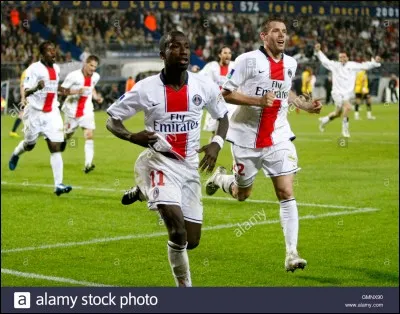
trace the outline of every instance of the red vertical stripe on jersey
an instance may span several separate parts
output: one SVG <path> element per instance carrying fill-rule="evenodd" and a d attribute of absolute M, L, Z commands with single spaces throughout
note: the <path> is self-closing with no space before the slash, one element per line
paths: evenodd
<path fill-rule="evenodd" d="M 267 147 L 273 145 L 272 136 L 271 136 L 274 129 L 274 125 L 277 118 L 278 114 L 281 104 L 281 100 L 274 100 L 272 107 L 264 107 L 261 113 L 260 118 L 256 141 L 256 148 Z M 284 81 L 284 67 L 283 58 L 277 63 L 269 57 L 270 71 L 270 79 L 275 80 Z"/>
<path fill-rule="evenodd" d="M 220 74 L 221 76 L 225 76 L 227 75 L 229 66 L 227 65 L 223 65 L 225 66 L 220 66 Z"/>
<path fill-rule="evenodd" d="M 47 93 L 42 111 L 45 112 L 51 112 L 52 110 L 52 106 L 55 95 L 55 93 Z M 57 78 L 55 70 L 53 67 L 46 67 L 48 71 L 49 76 L 49 80 L 56 80 Z"/>
<path fill-rule="evenodd" d="M 188 86 L 184 85 L 181 89 L 177 91 L 172 88 L 167 86 L 165 87 L 166 101 L 166 112 L 185 112 L 189 111 L 188 96 Z M 168 142 L 172 145 L 172 150 L 184 158 L 186 157 L 186 150 L 188 137 L 188 133 L 181 133 L 179 134 L 169 134 L 166 138 Z"/>
<path fill-rule="evenodd" d="M 89 96 L 81 96 L 78 101 L 76 113 L 75 117 L 78 118 L 82 116 L 83 116 L 84 109 L 86 101 L 88 97 Z M 84 80 L 84 87 L 91 87 L 91 77 L 85 77 Z"/>

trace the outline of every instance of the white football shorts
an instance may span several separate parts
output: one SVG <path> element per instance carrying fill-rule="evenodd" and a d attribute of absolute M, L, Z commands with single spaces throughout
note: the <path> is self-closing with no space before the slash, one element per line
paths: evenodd
<path fill-rule="evenodd" d="M 37 140 L 40 135 L 43 135 L 45 139 L 48 139 L 52 142 L 64 142 L 64 136 L 63 123 L 60 111 L 58 108 L 53 108 L 51 112 L 43 112 L 43 111 L 34 109 L 33 107 L 28 106 L 25 107 L 22 120 L 23 120 L 24 127 L 23 131 L 25 141 L 29 144 L 34 144 Z"/>
<path fill-rule="evenodd" d="M 95 128 L 95 119 L 93 111 L 92 113 L 86 114 L 78 118 L 70 117 L 66 115 L 65 116 L 65 121 L 64 125 L 65 133 L 67 134 L 72 133 L 79 127 L 87 129 L 94 130 Z"/>
<path fill-rule="evenodd" d="M 231 149 L 234 161 L 233 168 L 235 176 L 235 182 L 238 187 L 245 188 L 252 185 L 259 170 L 262 168 L 266 177 L 273 177 L 287 175 L 298 172 L 301 168 L 298 167 L 297 162 L 298 160 L 295 145 L 289 140 L 264 148 L 247 148 L 231 144 Z"/>
<path fill-rule="evenodd" d="M 157 205 L 163 204 L 168 205 L 175 205 L 180 207 L 183 213 L 184 219 L 191 222 L 201 224 L 203 220 L 203 207 L 201 199 L 201 189 L 200 176 L 197 169 L 189 166 L 188 162 L 167 157 L 151 149 L 147 149 L 139 155 L 135 165 L 135 177 L 136 183 L 148 201 L 148 208 L 151 210 L 157 210 Z"/>
<path fill-rule="evenodd" d="M 332 93 L 332 97 L 334 101 L 336 107 L 340 108 L 341 109 L 343 105 L 344 102 L 350 102 L 351 99 L 354 98 L 354 94 L 352 93 L 346 93 L 342 94 L 338 93 Z"/>

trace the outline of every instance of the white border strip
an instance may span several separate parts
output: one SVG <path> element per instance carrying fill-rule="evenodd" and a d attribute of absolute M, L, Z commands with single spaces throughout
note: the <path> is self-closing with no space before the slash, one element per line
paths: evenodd
<path fill-rule="evenodd" d="M 78 281 L 73 279 L 60 277 L 42 275 L 40 274 L 22 272 L 14 270 L 1 268 L 1 273 L 3 274 L 7 274 L 20 277 L 32 279 L 36 279 L 60 282 L 85 286 L 100 287 L 112 287 L 112 285 L 107 285 L 90 282 L 84 281 Z"/>
<path fill-rule="evenodd" d="M 33 251 L 35 250 L 71 247 L 95 244 L 109 242 L 125 240 L 138 239 L 158 237 L 163 236 L 167 236 L 166 230 L 165 232 L 159 232 L 148 234 L 134 234 L 130 235 L 107 238 L 102 238 L 94 239 L 86 241 L 74 242 L 58 243 L 38 246 L 36 247 L 26 247 L 4 250 L 1 251 L 1 254 L 7 253 L 11 253 L 27 251 Z M 365 213 L 378 211 L 380 209 L 372 208 L 361 208 L 352 211 L 330 212 L 317 215 L 308 215 L 299 217 L 300 220 L 317 219 L 327 217 Z M 237 223 L 223 224 L 219 225 L 206 227 L 202 228 L 202 231 L 215 230 L 225 229 L 237 227 L 239 222 Z M 268 220 L 252 223 L 254 225 L 260 225 L 281 223 L 278 219 L 274 220 Z"/>

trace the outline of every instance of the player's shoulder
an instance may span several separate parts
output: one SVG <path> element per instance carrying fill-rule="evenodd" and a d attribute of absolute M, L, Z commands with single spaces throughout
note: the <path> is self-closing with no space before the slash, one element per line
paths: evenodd
<path fill-rule="evenodd" d="M 160 76 L 160 73 L 157 74 L 153 75 L 152 75 L 140 80 L 137 82 L 136 83 L 131 90 L 135 91 L 139 90 L 144 91 L 149 91 L 153 92 L 155 87 L 163 84 L 162 83 Z"/>
<path fill-rule="evenodd" d="M 263 57 L 263 53 L 259 50 L 261 49 L 257 49 L 255 50 L 251 50 L 253 51 L 246 52 L 238 56 L 235 60 L 235 62 L 236 64 L 243 60 L 258 58 Z"/>
<path fill-rule="evenodd" d="M 53 66 L 53 67 L 56 72 L 60 72 L 60 66 L 59 65 L 54 63 Z"/>
<path fill-rule="evenodd" d="M 197 82 L 202 86 L 206 87 L 210 85 L 211 84 L 215 85 L 214 81 L 208 76 L 202 75 L 199 73 L 186 72 L 188 73 L 189 84 L 190 86 L 191 82 Z"/>
<path fill-rule="evenodd" d="M 94 72 L 93 75 L 93 80 L 94 80 L 98 81 L 100 78 L 100 74 L 96 72 Z"/>
<path fill-rule="evenodd" d="M 27 67 L 26 71 L 30 71 L 39 69 L 44 67 L 44 66 L 40 61 L 36 61 L 38 62 L 35 62 L 28 66 L 28 69 Z"/>
<path fill-rule="evenodd" d="M 292 64 L 297 66 L 297 63 L 296 59 L 293 58 L 293 57 L 286 54 L 283 54 L 284 59 L 285 63 L 287 63 Z"/>

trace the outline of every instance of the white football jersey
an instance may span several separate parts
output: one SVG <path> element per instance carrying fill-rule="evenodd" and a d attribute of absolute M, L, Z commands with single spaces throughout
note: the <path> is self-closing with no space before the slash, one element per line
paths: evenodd
<path fill-rule="evenodd" d="M 356 63 L 358 62 L 349 61 L 344 65 L 338 61 L 329 60 L 322 51 L 317 52 L 317 56 L 324 67 L 332 72 L 332 94 L 338 94 L 345 95 L 352 94 L 354 89 L 356 78 L 357 72 L 361 70 L 368 70 L 379 66 L 380 68 L 381 64 L 374 61 L 370 62 Z"/>
<path fill-rule="evenodd" d="M 65 100 L 62 109 L 67 116 L 77 118 L 81 117 L 87 114 L 93 112 L 93 105 L 92 101 L 93 93 L 93 89 L 100 79 L 100 75 L 95 71 L 92 76 L 85 77 L 81 68 L 72 72 L 68 74 L 63 83 L 61 87 L 75 91 L 84 88 L 84 93 L 81 95 L 69 95 Z"/>
<path fill-rule="evenodd" d="M 230 61 L 229 65 L 225 66 L 221 66 L 217 61 L 213 61 L 208 63 L 204 66 L 204 68 L 198 73 L 209 76 L 222 90 L 223 83 L 224 84 L 227 80 L 227 76 L 234 66 L 234 61 Z M 235 105 L 227 103 L 226 104 L 230 113 L 234 111 L 236 109 L 236 105 Z"/>
<path fill-rule="evenodd" d="M 23 85 L 23 89 L 30 89 L 36 87 L 39 81 L 43 80 L 45 85 L 43 89 L 37 91 L 26 98 L 29 106 L 37 110 L 40 110 L 46 112 L 51 112 L 55 108 L 59 106 L 57 95 L 59 78 L 60 70 L 59 66 L 54 63 L 52 67 L 48 67 L 40 61 L 33 63 L 27 68 L 26 73 L 25 79 Z"/>
<path fill-rule="evenodd" d="M 204 66 L 204 68 L 198 73 L 209 76 L 218 86 L 222 87 L 223 85 L 227 80 L 227 76 L 234 66 L 234 61 L 230 61 L 229 65 L 225 66 L 221 66 L 217 61 L 213 61 L 208 63 Z"/>
<path fill-rule="evenodd" d="M 129 118 L 140 111 L 144 111 L 145 117 L 145 129 L 149 131 L 158 133 L 164 135 L 166 139 L 172 146 L 173 152 L 179 155 L 188 162 L 196 166 L 198 163 L 198 154 L 196 151 L 200 146 L 200 136 L 202 112 L 204 107 L 214 119 L 222 118 L 228 112 L 225 103 L 218 86 L 207 77 L 196 73 L 187 72 L 187 80 L 185 85 L 178 91 L 164 84 L 165 80 L 163 72 L 159 74 L 155 75 L 146 78 L 136 83 L 134 87 L 119 98 L 119 100 L 112 104 L 106 112 L 115 119 L 125 120 Z"/>
<path fill-rule="evenodd" d="M 231 117 L 227 140 L 239 146 L 251 148 L 261 148 L 271 146 L 280 142 L 294 139 L 295 138 L 287 119 L 287 114 L 289 107 L 288 98 L 297 67 L 297 63 L 295 59 L 287 55 L 283 54 L 281 60 L 276 61 L 269 56 L 263 46 L 260 49 L 242 54 L 235 61 L 235 66 L 228 76 L 228 80 L 223 86 L 224 89 L 231 91 L 237 90 L 246 95 L 256 97 L 261 97 L 268 92 L 275 92 L 275 100 L 272 107 L 246 106 L 237 106 L 238 108 Z"/>

